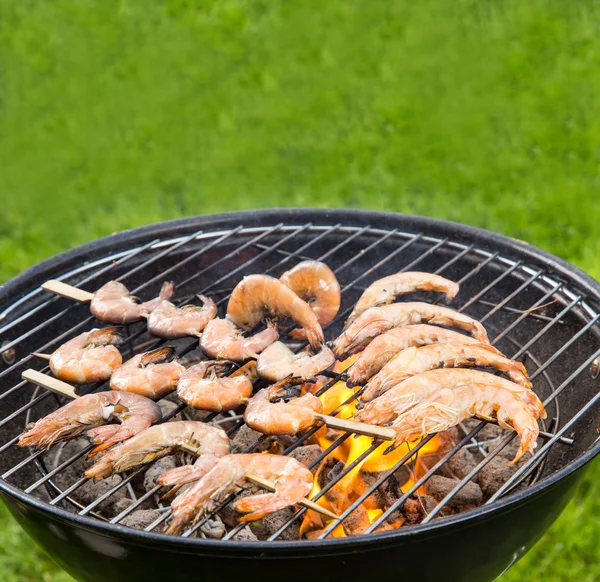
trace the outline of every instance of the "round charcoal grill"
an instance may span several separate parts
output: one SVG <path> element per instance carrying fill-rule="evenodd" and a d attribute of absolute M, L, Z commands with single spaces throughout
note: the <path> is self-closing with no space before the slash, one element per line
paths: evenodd
<path fill-rule="evenodd" d="M 368 575 L 380 580 L 418 579 L 493 580 L 535 543 L 568 502 L 586 464 L 598 453 L 597 427 L 600 422 L 598 379 L 600 288 L 595 281 L 565 262 L 521 242 L 492 233 L 455 224 L 394 214 L 338 210 L 285 209 L 214 215 L 174 221 L 125 232 L 79 247 L 35 266 L 0 288 L 0 402 L 0 493 L 21 525 L 67 571 L 80 580 L 147 580 L 167 576 L 171 580 L 235 580 L 247 578 L 250 568 L 260 568 L 260 578 L 271 580 L 363 580 Z M 18 448 L 15 444 L 25 424 L 60 407 L 64 399 L 20 379 L 26 368 L 49 371 L 31 352 L 50 352 L 69 338 L 98 325 L 85 305 L 46 293 L 39 285 L 54 278 L 92 292 L 109 280 L 118 279 L 143 299 L 155 296 L 164 280 L 175 280 L 177 299 L 187 301 L 200 292 L 214 298 L 223 314 L 230 291 L 243 276 L 257 272 L 277 276 L 304 258 L 323 260 L 333 268 L 342 286 L 342 306 L 336 320 L 325 329 L 326 339 L 332 341 L 359 295 L 372 281 L 398 271 L 417 270 L 437 273 L 460 283 L 461 291 L 451 306 L 483 322 L 495 347 L 525 363 L 548 412 L 536 450 L 481 507 L 444 517 L 446 508 L 516 436 L 505 431 L 493 446 L 484 450 L 477 441 L 484 422 L 460 433 L 459 440 L 379 517 L 363 535 L 340 538 L 326 537 L 432 437 L 428 437 L 389 470 L 314 540 L 284 541 L 286 530 L 301 521 L 307 509 L 300 509 L 266 541 L 244 542 L 233 539 L 242 526 L 230 527 L 222 540 L 193 537 L 210 515 L 178 537 L 161 534 L 169 509 L 142 531 L 123 526 L 121 522 L 136 509 L 156 503 L 158 487 L 137 498 L 117 515 L 108 519 L 101 508 L 117 492 L 130 491 L 137 470 L 88 503 L 81 503 L 76 494 L 86 481 L 75 472 L 67 487 L 61 478 L 86 451 L 56 459 L 55 448 L 45 453 Z M 379 533 L 372 533 L 464 447 L 479 447 L 481 459 L 419 524 Z M 124 357 L 162 343 L 148 335 L 143 324 L 128 325 L 123 350 Z M 322 496 L 377 447 L 378 442 L 345 468 L 315 498 Z M 189 338 L 175 342 L 180 357 L 196 350 L 199 343 Z M 314 429 L 295 439 L 283 453 L 288 454 L 311 439 Z M 313 468 L 351 435 L 341 436 L 312 463 Z M 258 449 L 269 436 L 252 443 L 243 453 Z M 166 420 L 185 410 L 183 404 L 166 416 Z M 228 431 L 232 438 L 243 423 L 239 421 Z M 322 394 L 340 378 L 333 374 Z M 83 392 L 107 388 L 85 386 Z"/>

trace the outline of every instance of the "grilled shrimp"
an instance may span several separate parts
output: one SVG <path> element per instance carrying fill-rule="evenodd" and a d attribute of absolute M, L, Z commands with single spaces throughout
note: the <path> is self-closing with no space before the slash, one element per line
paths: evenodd
<path fill-rule="evenodd" d="M 452 300 L 459 291 L 459 284 L 432 273 L 416 272 L 401 272 L 381 279 L 370 285 L 361 296 L 347 320 L 345 325 L 345 329 L 361 314 L 369 308 L 392 303 L 397 296 L 417 291 L 437 291 L 445 293 L 448 301 Z"/>
<path fill-rule="evenodd" d="M 441 343 L 456 342 L 466 344 L 478 343 L 477 339 L 451 330 L 425 324 L 415 324 L 391 329 L 383 334 L 374 338 L 360 355 L 356 362 L 347 371 L 347 383 L 350 387 L 364 384 L 370 378 L 382 369 L 397 353 L 408 348 Z"/>
<path fill-rule="evenodd" d="M 362 350 L 377 336 L 393 328 L 412 324 L 427 323 L 448 327 L 455 327 L 467 331 L 481 343 L 489 343 L 486 331 L 481 323 L 463 314 L 448 308 L 420 302 L 405 302 L 371 308 L 362 313 L 334 342 L 334 352 L 338 357 L 343 358 Z"/>
<path fill-rule="evenodd" d="M 408 348 L 399 353 L 383 367 L 381 371 L 369 380 L 361 397 L 363 401 L 373 400 L 397 384 L 411 376 L 434 369 L 446 368 L 472 367 L 477 366 L 494 368 L 508 375 L 512 381 L 526 388 L 532 387 L 525 366 L 520 362 L 506 358 L 495 348 L 487 344 L 464 344 L 451 342 L 444 344 L 434 344 L 426 346 Z"/>
<path fill-rule="evenodd" d="M 515 464 L 528 450 L 533 454 L 539 430 L 535 417 L 524 401 L 513 392 L 487 384 L 473 383 L 460 386 L 453 389 L 443 389 L 429 397 L 411 410 L 397 418 L 391 426 L 397 433 L 396 443 L 398 444 L 446 430 L 464 420 L 474 416 L 484 420 L 495 421 L 504 429 L 513 430 L 519 435 L 521 442 L 515 457 L 509 464 Z"/>
<path fill-rule="evenodd" d="M 144 353 L 135 356 L 126 362 L 115 371 L 110 380 L 110 385 L 112 389 L 140 394 L 157 401 L 164 396 L 174 391 L 181 375 L 185 369 L 182 365 L 176 362 L 164 362 L 174 355 L 175 349 L 171 347 L 163 347 Z"/>
<path fill-rule="evenodd" d="M 145 315 L 155 309 L 162 300 L 167 300 L 174 294 L 174 283 L 165 281 L 158 297 L 149 301 L 142 303 L 135 297 L 130 294 L 128 290 L 121 282 L 111 281 L 102 286 L 93 296 L 90 306 L 91 312 L 97 319 L 114 324 L 126 324 L 141 320 Z"/>
<path fill-rule="evenodd" d="M 160 420 L 162 416 L 160 407 L 145 397 L 124 392 L 106 391 L 80 397 L 34 423 L 27 426 L 25 431 L 18 441 L 19 446 L 34 446 L 41 449 L 47 449 L 55 443 L 72 439 L 84 432 L 92 439 L 92 443 L 98 445 L 90 456 L 115 444 L 133 436 Z M 117 419 L 122 424 L 106 425 L 112 419 Z"/>
<path fill-rule="evenodd" d="M 179 308 L 169 301 L 164 300 L 149 314 L 147 322 L 148 330 L 151 334 L 164 339 L 173 339 L 188 336 L 194 336 L 198 337 L 209 321 L 215 317 L 217 312 L 217 306 L 211 299 L 203 295 L 198 295 L 204 306 L 188 305 Z"/>
<path fill-rule="evenodd" d="M 198 455 L 208 454 L 220 457 L 229 454 L 230 450 L 229 439 L 222 429 L 202 422 L 192 421 L 175 421 L 153 426 L 143 431 L 105 453 L 94 465 L 85 472 L 85 477 L 100 480 L 113 474 L 137 468 L 163 457 L 177 450 L 181 450 Z"/>
<path fill-rule="evenodd" d="M 214 467 L 187 491 L 177 497 L 172 504 L 173 518 L 165 533 L 178 534 L 188 525 L 196 522 L 213 509 L 231 493 L 235 492 L 244 481 L 245 476 L 250 474 L 273 482 L 275 489 L 274 493 L 265 493 L 237 499 L 233 504 L 236 511 L 247 514 L 240 518 L 240 522 L 252 522 L 272 513 L 293 505 L 305 498 L 311 491 L 313 479 L 312 473 L 301 463 L 295 459 L 285 456 L 266 454 L 233 454 L 222 458 Z"/>
<path fill-rule="evenodd" d="M 322 405 L 319 399 L 310 393 L 305 394 L 288 402 L 273 403 L 273 401 L 284 396 L 287 391 L 286 387 L 292 379 L 287 379 L 268 388 L 263 389 L 258 392 L 249 400 L 244 415 L 244 420 L 248 426 L 264 434 L 275 435 L 294 435 L 315 425 L 319 420 L 319 416 L 323 411 Z"/>
<path fill-rule="evenodd" d="M 270 381 L 277 382 L 289 376 L 299 377 L 305 379 L 314 377 L 334 363 L 335 357 L 332 351 L 324 345 L 319 353 L 312 356 L 305 352 L 295 354 L 284 344 L 280 342 L 275 342 L 260 354 L 257 361 L 257 371 L 259 376 Z"/>
<path fill-rule="evenodd" d="M 239 327 L 246 330 L 252 329 L 269 314 L 273 316 L 281 316 L 290 318 L 305 330 L 309 342 L 313 348 L 319 347 L 324 341 L 323 331 L 315 313 L 308 304 L 293 291 L 279 280 L 266 275 L 251 275 L 244 278 L 234 289 L 229 301 L 227 311 L 227 317 Z"/>
<path fill-rule="evenodd" d="M 320 325 L 324 326 L 332 321 L 336 316 L 340 306 L 341 296 L 340 286 L 334 273 L 325 263 L 312 260 L 307 260 L 301 262 L 293 268 L 282 275 L 279 280 L 295 292 L 299 297 L 308 303 L 316 315 Z M 294 339 L 306 339 L 306 332 L 302 329 L 294 329 L 287 334 Z"/>
<path fill-rule="evenodd" d="M 266 329 L 248 338 L 243 337 L 242 333 L 233 322 L 227 319 L 216 318 L 209 322 L 203 332 L 201 342 L 202 350 L 212 359 L 223 359 L 240 362 L 250 358 L 258 358 L 258 354 L 278 339 L 279 334 L 275 325 L 269 321 Z"/>
<path fill-rule="evenodd" d="M 249 370 L 246 374 L 234 375 L 227 377 L 219 377 L 216 372 L 222 370 L 227 366 L 228 362 L 218 361 L 203 361 L 187 369 L 180 378 L 177 389 L 178 398 L 183 402 L 197 409 L 215 412 L 222 412 L 232 410 L 244 403 L 251 396 L 253 388 L 252 382 L 256 377 L 255 369 Z"/>
<path fill-rule="evenodd" d="M 50 357 L 50 369 L 55 376 L 64 381 L 79 384 L 83 384 L 104 381 L 111 377 L 112 372 L 122 364 L 122 358 L 120 353 L 113 344 L 117 344 L 122 340 L 117 327 L 95 329 L 81 334 L 70 340 L 58 348 Z"/>
<path fill-rule="evenodd" d="M 372 424 L 383 425 L 393 420 L 434 393 L 445 388 L 454 389 L 459 386 L 472 383 L 485 384 L 512 392 L 525 402 L 535 417 L 546 418 L 546 413 L 542 403 L 533 391 L 513 382 L 486 372 L 476 370 L 456 369 L 440 369 L 426 372 L 413 376 L 396 385 L 377 398 L 365 404 L 362 402 L 358 404 L 363 407 L 355 416 L 356 420 Z"/>

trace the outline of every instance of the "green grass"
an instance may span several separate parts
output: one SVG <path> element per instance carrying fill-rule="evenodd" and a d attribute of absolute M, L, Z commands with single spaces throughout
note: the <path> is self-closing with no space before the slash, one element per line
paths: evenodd
<path fill-rule="evenodd" d="M 440 0 L 289 2 L 78 0 L 3 0 L 0 11 L 0 281 L 57 252 L 114 231 L 168 218 L 233 209 L 274 206 L 364 207 L 430 215 L 486 227 L 542 246 L 600 277 L 600 230 L 598 194 L 600 145 L 600 3 L 592 1 Z M 596 467 L 574 502 L 541 543 L 501 580 L 600 580 L 600 506 Z M 12 581 L 65 580 L 3 513 L 0 528 L 0 578 Z"/>

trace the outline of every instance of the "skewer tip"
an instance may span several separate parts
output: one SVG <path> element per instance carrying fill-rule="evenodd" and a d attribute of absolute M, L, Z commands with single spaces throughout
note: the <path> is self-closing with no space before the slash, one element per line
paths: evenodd
<path fill-rule="evenodd" d="M 315 502 L 306 498 L 305 500 L 301 501 L 299 505 L 302 505 L 308 509 L 315 511 L 323 515 L 332 519 L 338 520 L 339 516 L 331 511 L 319 505 Z"/>

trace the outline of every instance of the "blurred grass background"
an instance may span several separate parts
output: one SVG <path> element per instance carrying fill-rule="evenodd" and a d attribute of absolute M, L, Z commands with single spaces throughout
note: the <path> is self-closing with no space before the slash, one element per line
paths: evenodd
<path fill-rule="evenodd" d="M 112 232 L 160 220 L 215 211 L 274 206 L 360 207 L 421 214 L 469 223 L 524 239 L 571 261 L 594 276 L 600 277 L 600 237 L 598 192 L 600 152 L 600 3 L 592 0 L 453 0 L 347 0 L 270 2 L 255 0 L 133 2 L 129 0 L 2 0 L 0 10 L 0 282 L 50 255 Z M 500 580 L 589 581 L 600 580 L 599 467 L 596 463 L 573 503 L 541 542 Z M 70 580 L 44 557 L 4 512 L 0 514 L 0 579 L 9 582 Z"/>

